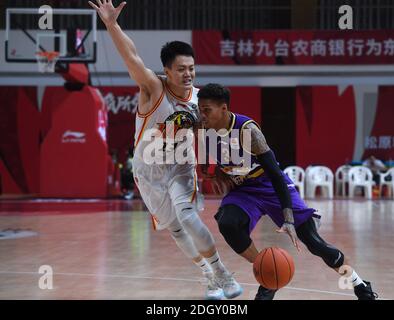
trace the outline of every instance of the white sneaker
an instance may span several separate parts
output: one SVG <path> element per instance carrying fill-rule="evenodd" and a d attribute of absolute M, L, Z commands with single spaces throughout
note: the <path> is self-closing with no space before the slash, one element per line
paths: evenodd
<path fill-rule="evenodd" d="M 223 292 L 226 298 L 231 299 L 236 297 L 242 294 L 243 293 L 243 289 L 239 283 L 235 280 L 232 274 L 231 274 L 227 271 L 223 272 L 221 272 L 215 273 L 215 281 L 219 286 L 219 287 L 223 289 Z"/>
<path fill-rule="evenodd" d="M 204 273 L 204 276 L 207 283 L 206 295 L 205 296 L 206 300 L 220 300 L 224 298 L 224 294 L 223 289 L 219 287 L 215 280 L 213 273 Z"/>

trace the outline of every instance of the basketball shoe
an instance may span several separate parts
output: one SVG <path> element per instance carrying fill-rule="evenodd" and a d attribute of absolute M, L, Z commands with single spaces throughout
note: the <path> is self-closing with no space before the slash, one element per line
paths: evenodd
<path fill-rule="evenodd" d="M 243 293 L 243 289 L 239 283 L 235 280 L 232 274 L 227 271 L 222 271 L 224 272 L 216 272 L 214 278 L 219 287 L 223 289 L 224 295 L 226 298 L 231 299 L 236 297 L 242 294 Z"/>
<path fill-rule="evenodd" d="M 203 273 L 207 287 L 205 295 L 206 300 L 221 300 L 224 298 L 224 294 L 223 289 L 219 287 L 219 286 L 215 280 L 213 273 L 209 272 L 205 272 L 207 273 Z"/>
<path fill-rule="evenodd" d="M 258 291 L 255 297 L 255 300 L 273 300 L 275 294 L 277 290 L 270 289 L 264 288 L 264 287 L 260 285 L 258 289 Z"/>
<path fill-rule="evenodd" d="M 362 283 L 354 287 L 354 291 L 356 296 L 357 296 L 358 300 L 374 300 L 379 297 L 378 296 L 375 292 L 372 291 L 371 283 L 367 281 L 363 280 L 366 285 L 366 286 Z"/>

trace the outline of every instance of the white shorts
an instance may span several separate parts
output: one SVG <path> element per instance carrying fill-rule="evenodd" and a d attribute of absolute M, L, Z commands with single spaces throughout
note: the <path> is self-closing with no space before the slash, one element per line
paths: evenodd
<path fill-rule="evenodd" d="M 161 230 L 166 228 L 177 218 L 175 209 L 175 205 L 186 202 L 195 203 L 198 210 L 202 210 L 202 196 L 198 190 L 196 169 L 194 164 L 148 165 L 135 159 L 133 162 L 133 173 L 136 184 L 139 189 L 141 196 L 151 215 L 155 229 Z"/>

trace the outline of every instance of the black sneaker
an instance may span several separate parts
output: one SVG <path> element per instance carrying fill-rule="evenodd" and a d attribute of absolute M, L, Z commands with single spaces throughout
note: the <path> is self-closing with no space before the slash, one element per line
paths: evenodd
<path fill-rule="evenodd" d="M 354 291 L 356 296 L 357 296 L 358 300 L 374 300 L 379 297 L 378 296 L 375 292 L 372 291 L 371 283 L 367 281 L 363 280 L 366 285 L 366 286 L 363 284 L 362 283 L 354 287 Z"/>
<path fill-rule="evenodd" d="M 260 285 L 258 289 L 258 291 L 255 297 L 255 300 L 273 300 L 275 294 L 277 290 L 269 289 L 265 288 Z"/>

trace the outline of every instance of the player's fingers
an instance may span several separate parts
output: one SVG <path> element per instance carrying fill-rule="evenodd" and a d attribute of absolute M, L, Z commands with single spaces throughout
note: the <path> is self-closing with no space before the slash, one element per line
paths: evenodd
<path fill-rule="evenodd" d="M 279 229 L 277 229 L 276 232 L 279 233 L 285 233 L 286 231 L 281 228 Z"/>
<path fill-rule="evenodd" d="M 119 11 L 121 11 L 126 4 L 128 4 L 126 2 L 122 2 L 116 9 Z"/>
<path fill-rule="evenodd" d="M 100 6 L 104 5 L 103 4 L 101 0 L 96 0 L 97 4 Z"/>
<path fill-rule="evenodd" d="M 223 195 L 225 192 L 225 184 L 221 182 L 219 182 L 218 185 L 218 189 L 220 193 L 218 194 Z"/>
<path fill-rule="evenodd" d="M 211 185 L 212 191 L 215 193 L 213 194 L 217 194 L 215 182 L 213 181 L 211 181 Z"/>
<path fill-rule="evenodd" d="M 293 236 L 292 238 L 294 246 L 295 246 L 298 252 L 300 252 L 300 250 L 297 238 Z"/>
<path fill-rule="evenodd" d="M 297 247 L 296 241 L 293 235 L 290 235 L 292 241 L 294 246 Z"/>
<path fill-rule="evenodd" d="M 99 10 L 99 7 L 95 5 L 95 4 L 90 1 L 88 1 L 89 5 L 94 8 L 94 9 Z"/>
<path fill-rule="evenodd" d="M 300 250 L 297 239 L 295 236 L 290 234 L 291 239 L 293 243 L 293 244 L 300 253 Z"/>
<path fill-rule="evenodd" d="M 301 251 L 297 238 L 296 240 L 296 247 L 298 252 L 302 252 Z"/>
<path fill-rule="evenodd" d="M 217 182 L 215 181 L 213 181 L 212 184 L 213 190 L 216 195 L 220 195 L 219 187 Z"/>

